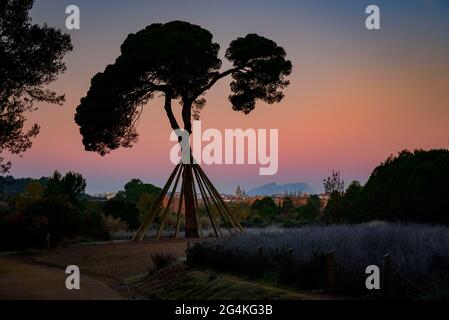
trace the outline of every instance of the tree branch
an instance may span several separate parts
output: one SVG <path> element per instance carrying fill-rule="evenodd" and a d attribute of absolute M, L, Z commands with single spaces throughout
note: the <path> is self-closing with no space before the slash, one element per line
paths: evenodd
<path fill-rule="evenodd" d="M 165 99 L 164 108 L 169 119 L 172 129 L 175 130 L 180 129 L 180 127 L 172 111 L 171 103 L 172 97 L 170 93 L 166 92 L 165 95 Z"/>
<path fill-rule="evenodd" d="M 197 94 L 196 93 L 192 99 L 193 102 L 199 95 L 200 95 L 204 92 L 209 89 L 219 80 L 235 72 L 237 72 L 243 69 L 242 67 L 234 67 L 236 68 L 229 69 L 217 75 L 206 85 L 199 90 Z"/>

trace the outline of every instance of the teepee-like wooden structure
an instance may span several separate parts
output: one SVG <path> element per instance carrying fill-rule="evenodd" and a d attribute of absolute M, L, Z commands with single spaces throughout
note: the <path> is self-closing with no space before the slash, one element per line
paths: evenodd
<path fill-rule="evenodd" d="M 144 239 L 146 233 L 157 217 L 160 217 L 160 223 L 154 239 L 160 239 L 164 226 L 164 222 L 169 214 L 174 209 L 174 199 L 179 182 L 181 179 L 180 193 L 178 207 L 176 211 L 176 226 L 174 234 L 174 238 L 178 239 L 182 212 L 185 205 L 185 190 L 191 188 L 195 199 L 193 209 L 194 216 L 185 215 L 185 234 L 186 238 L 193 238 L 201 236 L 200 225 L 198 221 L 199 197 L 200 197 L 216 237 L 223 234 L 221 226 L 225 227 L 229 232 L 238 231 L 243 232 L 243 228 L 231 212 L 209 179 L 199 165 L 195 163 L 191 164 L 180 163 L 176 166 L 155 202 L 153 204 L 147 216 L 133 237 L 133 241 L 140 241 Z M 164 200 L 168 193 L 173 184 L 168 200 L 164 208 Z"/>

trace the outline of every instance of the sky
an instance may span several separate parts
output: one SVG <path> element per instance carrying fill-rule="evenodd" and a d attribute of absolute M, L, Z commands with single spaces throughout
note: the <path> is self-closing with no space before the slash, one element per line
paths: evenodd
<path fill-rule="evenodd" d="M 294 67 L 282 103 L 270 105 L 258 102 L 255 110 L 248 115 L 233 111 L 228 99 L 230 78 L 222 80 L 206 94 L 207 105 L 201 115 L 203 128 L 279 129 L 279 169 L 275 176 L 259 176 L 259 165 L 204 165 L 203 168 L 221 192 L 233 192 L 238 184 L 245 190 L 271 182 L 281 183 L 306 182 L 317 192 L 322 191 L 322 179 L 330 175 L 333 170 L 339 170 L 346 183 L 355 180 L 365 183 L 373 169 L 389 156 L 405 149 L 449 148 L 449 1 L 412 0 L 366 1 L 361 0 L 259 1 L 95 1 L 80 0 L 60 1 L 38 0 L 31 13 L 34 23 L 45 23 L 60 28 L 71 35 L 74 50 L 64 58 L 68 69 L 50 88 L 67 96 L 64 105 L 38 104 L 39 110 L 28 116 L 29 123 L 38 122 L 42 130 L 30 149 L 21 158 L 13 157 L 12 175 L 19 177 L 49 176 L 55 170 L 80 172 L 86 179 L 88 193 L 118 191 L 131 177 L 162 186 L 174 167 L 168 156 L 173 144 L 169 139 L 170 127 L 164 112 L 162 98 L 155 98 L 146 105 L 138 128 L 139 142 L 129 149 L 118 149 L 103 157 L 84 150 L 78 128 L 73 119 L 76 107 L 89 88 L 91 78 L 115 60 L 120 53 L 120 45 L 129 33 L 133 33 L 153 23 L 182 20 L 197 24 L 209 30 L 221 47 L 221 58 L 232 39 L 254 33 L 270 38 L 284 48 Z M 79 5 L 81 15 L 81 29 L 70 31 L 65 29 L 65 7 L 71 4 Z M 375 3 L 380 9 L 381 30 L 366 30 L 365 25 L 365 7 Z"/>

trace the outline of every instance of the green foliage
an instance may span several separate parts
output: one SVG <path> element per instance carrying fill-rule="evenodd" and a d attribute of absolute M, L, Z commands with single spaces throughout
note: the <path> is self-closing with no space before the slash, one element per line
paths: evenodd
<path fill-rule="evenodd" d="M 40 248 L 46 248 L 47 234 L 50 234 L 51 246 L 58 244 L 61 240 L 79 237 L 86 237 L 90 239 L 108 239 L 108 233 L 102 208 L 98 204 L 89 202 L 82 197 L 85 187 L 85 180 L 81 175 L 70 172 L 63 176 L 56 171 L 46 185 L 42 185 L 37 181 L 31 181 L 26 187 L 24 192 L 9 198 L 6 206 L 2 206 L 0 213 L 0 250 L 6 250 L 23 249 L 31 247 Z"/>
<path fill-rule="evenodd" d="M 0 136 L 0 155 L 4 150 L 14 154 L 21 154 L 31 147 L 33 138 L 39 133 L 39 125 L 33 123 L 28 130 L 24 129 L 26 120 L 25 113 L 35 111 L 34 102 L 45 102 L 61 104 L 64 100 L 64 96 L 59 96 L 54 92 L 44 87 L 55 81 L 59 74 L 65 71 L 65 66 L 62 60 L 65 54 L 72 50 L 70 37 L 59 30 L 46 25 L 40 26 L 31 23 L 29 12 L 33 5 L 33 0 L 0 1 Z M 11 166 L 11 162 L 5 162 L 4 158 L 0 156 L 0 174 L 8 172 Z"/>
<path fill-rule="evenodd" d="M 148 213 L 157 197 L 160 193 L 161 189 L 151 184 L 144 183 L 138 179 L 133 179 L 124 185 L 124 191 L 119 191 L 115 197 L 107 201 L 104 208 L 105 214 L 121 220 L 127 224 L 129 228 L 134 230 L 138 228 L 142 220 Z"/>
<path fill-rule="evenodd" d="M 55 196 L 66 196 L 71 201 L 75 201 L 79 199 L 85 193 L 86 183 L 85 179 L 79 173 L 71 172 L 66 173 L 63 177 L 58 171 L 55 171 L 51 177 L 49 178 L 46 190 L 46 194 L 48 197 Z"/>
<path fill-rule="evenodd" d="M 237 202 L 233 203 L 229 203 L 228 206 L 230 210 L 233 214 L 237 221 L 243 221 L 247 219 L 251 214 L 251 209 L 250 205 L 246 202 Z"/>
<path fill-rule="evenodd" d="M 137 229 L 140 225 L 139 214 L 139 210 L 131 203 L 121 196 L 119 195 L 107 201 L 104 207 L 104 211 L 107 216 L 111 216 L 115 218 L 123 221 L 133 230 Z"/>
<path fill-rule="evenodd" d="M 251 206 L 252 213 L 255 213 L 263 219 L 271 219 L 276 217 L 279 213 L 279 209 L 272 198 L 270 197 L 265 197 L 261 199 L 257 199 Z"/>
<path fill-rule="evenodd" d="M 297 220 L 302 221 L 307 221 L 311 222 L 317 219 L 320 213 L 320 209 L 321 205 L 320 199 L 318 195 L 311 195 L 307 200 L 306 204 L 297 208 L 296 209 L 297 216 Z"/>
<path fill-rule="evenodd" d="M 150 202 L 154 200 L 158 196 L 162 189 L 151 184 L 144 183 L 138 179 L 133 179 L 124 185 L 124 194 L 125 199 L 136 206 L 138 204 L 141 197 L 144 193 L 150 197 Z"/>
<path fill-rule="evenodd" d="M 289 197 L 284 197 L 281 210 L 282 213 L 290 213 L 294 211 L 295 207 L 294 207 L 292 199 Z"/>
<path fill-rule="evenodd" d="M 33 182 L 38 182 L 41 186 L 45 187 L 47 185 L 48 179 L 47 177 L 41 177 L 40 179 L 24 178 L 19 178 L 17 179 L 9 175 L 10 176 L 0 176 L 0 199 L 6 199 L 10 197 L 16 196 L 18 194 L 25 192 L 28 185 Z"/>

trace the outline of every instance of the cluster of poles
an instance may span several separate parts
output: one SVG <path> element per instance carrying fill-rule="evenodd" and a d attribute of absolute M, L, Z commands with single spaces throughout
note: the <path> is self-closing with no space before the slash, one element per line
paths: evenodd
<path fill-rule="evenodd" d="M 201 234 L 200 225 L 198 217 L 199 213 L 199 197 L 201 197 L 202 202 L 216 237 L 223 235 L 222 226 L 227 229 L 231 233 L 235 231 L 243 232 L 243 229 L 239 222 L 231 212 L 219 193 L 201 168 L 197 163 L 185 164 L 181 162 L 176 166 L 155 202 L 153 204 L 147 216 L 133 237 L 133 241 L 140 241 L 144 239 L 146 233 L 158 216 L 160 217 L 158 229 L 155 238 L 156 240 L 160 239 L 167 218 L 175 209 L 174 201 L 176 192 L 181 179 L 178 207 L 176 211 L 176 224 L 174 238 L 178 239 L 182 213 L 184 204 L 185 218 L 185 228 L 186 238 L 199 237 Z M 168 201 L 164 209 L 164 200 L 169 192 Z M 193 193 L 193 198 L 189 197 L 189 193 Z M 173 186 L 169 194 L 170 187 L 173 185 Z"/>

